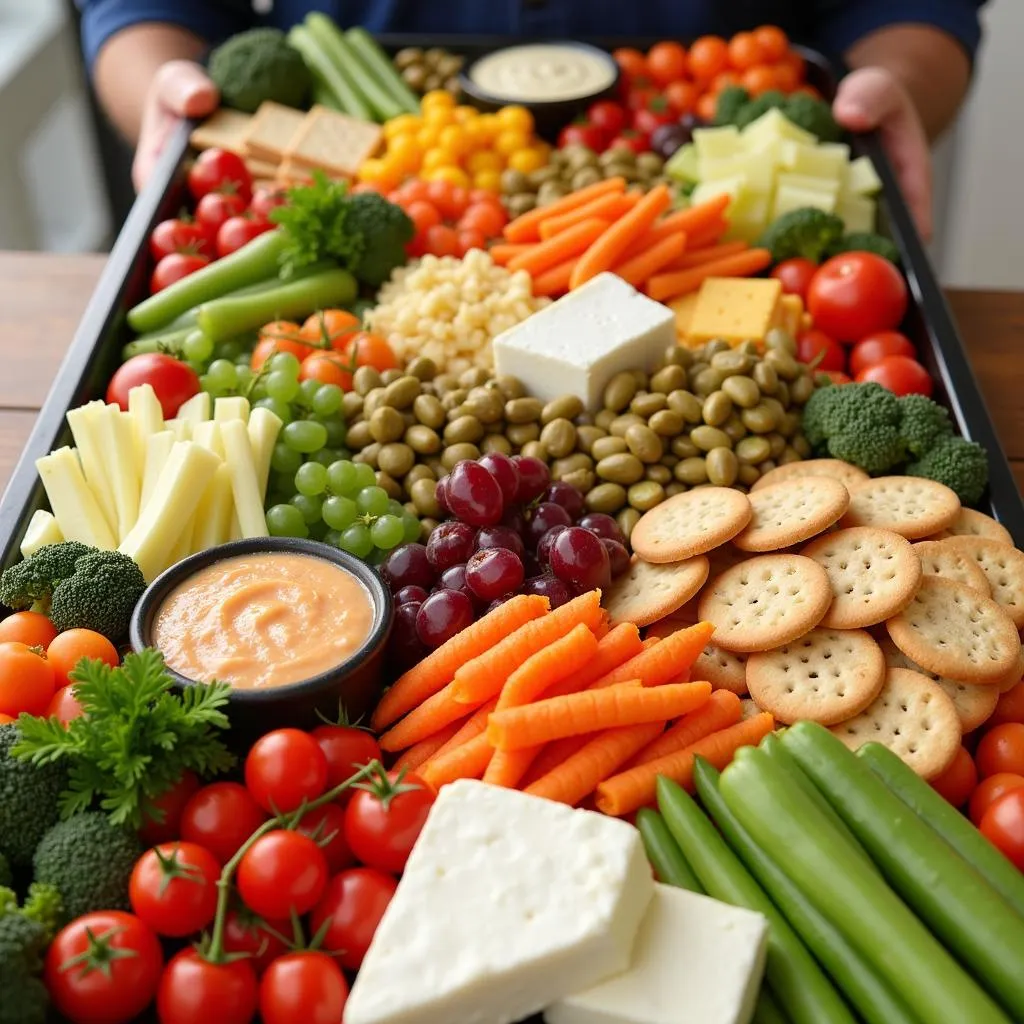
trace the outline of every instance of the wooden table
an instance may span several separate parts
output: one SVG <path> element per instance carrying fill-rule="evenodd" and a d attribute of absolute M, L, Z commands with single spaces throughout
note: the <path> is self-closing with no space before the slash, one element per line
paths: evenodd
<path fill-rule="evenodd" d="M 0 253 L 0 440 L 0 490 L 5 485 L 99 275 L 104 257 L 96 255 L 65 256 L 42 254 Z M 949 298 L 967 345 L 970 358 L 1020 487 L 1024 487 L 1024 357 L 1024 292 L 950 291 Z"/>

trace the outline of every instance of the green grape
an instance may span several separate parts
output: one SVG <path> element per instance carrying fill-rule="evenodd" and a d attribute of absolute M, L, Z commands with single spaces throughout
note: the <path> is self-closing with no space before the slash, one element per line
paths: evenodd
<path fill-rule="evenodd" d="M 295 475 L 294 482 L 296 491 L 303 496 L 315 497 L 325 492 L 327 484 L 327 471 L 326 467 L 317 462 L 310 461 L 300 466 Z"/>
<path fill-rule="evenodd" d="M 322 538 L 323 542 L 337 548 L 340 547 L 341 533 L 336 530 L 328 529 Z"/>
<path fill-rule="evenodd" d="M 244 353 L 233 360 L 237 370 L 243 369 L 250 370 L 250 358 L 248 354 Z"/>
<path fill-rule="evenodd" d="M 247 391 L 250 387 L 255 376 L 247 361 L 239 364 L 236 372 L 238 389 L 243 392 Z"/>
<path fill-rule="evenodd" d="M 185 365 L 189 367 L 197 376 L 203 374 L 205 370 L 205 362 L 185 361 Z"/>
<path fill-rule="evenodd" d="M 386 510 L 386 514 L 397 517 L 401 517 L 405 511 L 404 506 L 400 502 L 395 499 L 389 499 Z"/>
<path fill-rule="evenodd" d="M 372 487 L 376 485 L 376 475 L 372 467 L 364 463 L 354 463 L 356 476 L 355 479 L 355 486 L 356 490 Z"/>
<path fill-rule="evenodd" d="M 203 374 L 199 376 L 199 383 L 202 391 L 210 394 L 211 396 L 216 397 L 220 390 L 220 389 L 216 387 L 207 374 Z"/>
<path fill-rule="evenodd" d="M 182 352 L 186 359 L 192 362 L 204 363 L 212 357 L 214 346 L 212 340 L 201 331 L 197 330 L 187 335 L 182 343 Z"/>
<path fill-rule="evenodd" d="M 421 525 L 419 519 L 407 511 L 405 511 L 402 517 L 402 521 L 404 534 L 403 540 L 407 543 L 415 542 L 419 540 L 421 531 Z"/>
<path fill-rule="evenodd" d="M 243 351 L 243 347 L 242 342 L 235 340 L 229 340 L 218 346 L 215 352 L 216 358 L 230 361 L 234 361 Z"/>
<path fill-rule="evenodd" d="M 284 426 L 281 433 L 282 442 L 297 451 L 306 454 L 312 453 L 324 447 L 327 439 L 327 432 L 325 427 L 318 422 L 306 420 L 296 420 Z"/>
<path fill-rule="evenodd" d="M 383 551 L 387 551 L 399 545 L 403 541 L 404 529 L 402 519 L 394 515 L 386 514 L 379 517 L 373 524 L 371 528 L 371 537 L 375 545 Z"/>
<path fill-rule="evenodd" d="M 388 497 L 386 491 L 376 486 L 370 486 L 360 490 L 355 499 L 357 507 L 362 514 L 373 516 L 382 516 L 387 510 Z"/>
<path fill-rule="evenodd" d="M 327 432 L 327 444 L 332 447 L 336 448 L 344 444 L 347 436 L 347 430 L 346 425 L 343 420 L 336 418 L 329 418 L 331 419 L 321 420 Z"/>
<path fill-rule="evenodd" d="M 381 566 L 390 552 L 375 547 L 367 557 L 363 560 L 372 566 Z"/>
<path fill-rule="evenodd" d="M 358 558 L 364 558 L 370 554 L 374 547 L 369 528 L 360 523 L 355 523 L 343 531 L 339 540 L 339 547 Z"/>
<path fill-rule="evenodd" d="M 299 392 L 299 385 L 296 378 L 281 370 L 273 370 L 263 379 L 263 386 L 270 398 L 284 402 L 291 402 Z"/>
<path fill-rule="evenodd" d="M 333 494 L 352 497 L 359 491 L 357 465 L 349 461 L 340 460 L 328 465 L 328 487 Z"/>
<path fill-rule="evenodd" d="M 317 497 L 313 497 L 300 494 L 295 494 L 289 499 L 289 503 L 296 508 L 302 513 L 304 520 L 307 525 L 311 525 L 317 522 L 321 519 L 321 500 Z"/>
<path fill-rule="evenodd" d="M 292 409 L 289 403 L 267 397 L 260 398 L 254 403 L 255 407 L 265 408 L 272 412 L 282 420 L 282 423 L 286 425 L 292 423 Z"/>
<path fill-rule="evenodd" d="M 317 522 L 309 526 L 309 534 L 310 538 L 319 541 L 323 541 L 323 539 L 329 531 L 328 527 L 320 519 Z"/>
<path fill-rule="evenodd" d="M 298 537 L 303 538 L 308 536 L 308 528 L 301 511 L 292 504 L 274 504 L 266 513 L 267 526 L 269 533 L 273 536 Z"/>
<path fill-rule="evenodd" d="M 271 457 L 271 468 L 277 473 L 293 478 L 302 464 L 302 456 L 300 452 L 294 450 L 279 440 L 275 445 Z"/>
<path fill-rule="evenodd" d="M 344 530 L 355 522 L 358 512 L 354 501 L 349 498 L 336 495 L 332 495 L 323 501 L 321 512 L 323 520 L 333 529 L 340 531 Z"/>
<path fill-rule="evenodd" d="M 207 377 L 217 389 L 226 391 L 234 388 L 237 382 L 237 371 L 234 363 L 226 359 L 217 359 L 212 362 L 207 372 Z"/>
<path fill-rule="evenodd" d="M 306 407 L 311 407 L 313 398 L 321 386 L 320 382 L 314 379 L 301 381 L 297 400 Z"/>
<path fill-rule="evenodd" d="M 342 408 L 343 394 L 341 388 L 334 384 L 326 383 L 321 385 L 313 397 L 311 405 L 313 412 L 318 416 L 323 417 L 332 416 Z"/>
<path fill-rule="evenodd" d="M 287 376 L 297 380 L 300 369 L 300 363 L 297 357 L 291 352 L 278 352 L 272 356 L 269 362 L 269 370 L 282 373 Z"/>

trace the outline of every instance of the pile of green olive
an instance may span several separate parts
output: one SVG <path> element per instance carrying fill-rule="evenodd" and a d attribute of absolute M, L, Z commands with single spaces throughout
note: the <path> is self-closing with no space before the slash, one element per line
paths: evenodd
<path fill-rule="evenodd" d="M 418 95 L 422 95 L 433 90 L 443 89 L 457 95 L 461 92 L 458 76 L 464 62 L 464 58 L 439 47 L 424 49 L 417 47 L 409 47 L 398 51 L 393 58 L 393 63 L 407 85 Z"/>

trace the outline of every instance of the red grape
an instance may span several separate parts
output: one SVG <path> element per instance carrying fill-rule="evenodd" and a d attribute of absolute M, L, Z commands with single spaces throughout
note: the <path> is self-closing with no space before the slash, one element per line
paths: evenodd
<path fill-rule="evenodd" d="M 448 477 L 446 476 L 437 482 L 435 490 L 435 498 L 442 511 L 446 514 L 450 514 L 451 510 L 448 501 L 448 493 L 447 489 L 448 483 Z"/>
<path fill-rule="evenodd" d="M 466 565 L 458 564 L 450 567 L 441 574 L 436 590 L 451 590 L 463 592 L 470 598 L 474 597 L 466 582 Z"/>
<path fill-rule="evenodd" d="M 474 461 L 466 460 L 457 464 L 447 478 L 445 495 L 447 504 L 454 516 L 474 526 L 494 525 L 501 519 L 504 509 L 504 501 L 501 488 L 497 480 L 485 467 Z"/>
<path fill-rule="evenodd" d="M 527 541 L 532 547 L 536 547 L 543 536 L 552 528 L 556 526 L 571 526 L 573 521 L 569 513 L 563 506 L 549 502 L 542 502 L 534 509 L 528 525 L 528 532 Z"/>
<path fill-rule="evenodd" d="M 559 533 L 560 533 L 569 527 L 564 524 L 558 524 L 545 532 L 537 543 L 536 556 L 538 563 L 542 566 L 547 566 L 550 561 L 550 553 L 551 547 Z"/>
<path fill-rule="evenodd" d="M 521 591 L 526 594 L 533 594 L 547 598 L 552 609 L 559 607 L 572 599 L 572 593 L 567 585 L 560 580 L 550 575 L 539 575 L 526 580 Z"/>
<path fill-rule="evenodd" d="M 440 572 L 454 565 L 466 562 L 475 549 L 476 530 L 465 522 L 447 521 L 438 525 L 431 533 L 425 549 L 425 556 L 434 570 Z"/>
<path fill-rule="evenodd" d="M 611 581 L 610 558 L 601 538 L 587 529 L 578 526 L 567 528 L 556 536 L 550 552 L 550 562 L 552 570 L 559 579 L 576 587 L 588 590 L 597 588 L 606 589 Z"/>
<path fill-rule="evenodd" d="M 463 592 L 451 590 L 442 590 L 433 594 L 420 605 L 416 619 L 416 632 L 420 640 L 429 647 L 436 648 L 474 622 L 474 610 L 470 600 Z"/>
<path fill-rule="evenodd" d="M 478 461 L 497 481 L 501 490 L 504 502 L 508 504 L 516 500 L 519 483 L 519 473 L 513 460 L 508 456 L 499 452 L 492 452 L 483 455 Z"/>
<path fill-rule="evenodd" d="M 395 670 L 401 672 L 411 667 L 423 658 L 428 651 L 418 637 L 416 627 L 417 616 L 421 605 L 416 603 L 407 603 L 396 607 L 394 626 L 389 640 L 388 653 Z"/>
<path fill-rule="evenodd" d="M 522 539 L 518 532 L 507 526 L 499 525 L 490 527 L 484 527 L 479 530 L 476 540 L 476 550 L 479 551 L 492 548 L 506 548 L 512 551 L 521 558 L 525 553 L 525 547 Z"/>
<path fill-rule="evenodd" d="M 625 547 L 617 541 L 606 538 L 601 538 L 603 544 L 609 555 L 611 576 L 616 578 L 629 570 L 630 557 Z"/>
<path fill-rule="evenodd" d="M 403 587 L 394 594 L 394 601 L 396 606 L 411 603 L 421 603 L 428 597 L 428 591 L 421 586 L 417 585 L 408 585 Z"/>
<path fill-rule="evenodd" d="M 564 507 L 574 521 L 584 514 L 584 501 L 582 493 L 575 487 L 563 481 L 553 481 L 542 498 L 546 502 L 551 502 Z"/>
<path fill-rule="evenodd" d="M 516 496 L 517 501 L 524 504 L 532 501 L 540 496 L 548 488 L 550 481 L 550 473 L 547 466 L 541 461 L 535 458 L 518 455 L 511 458 L 520 475 L 520 482 Z"/>
<path fill-rule="evenodd" d="M 519 557 L 512 551 L 502 548 L 493 548 L 476 552 L 468 561 L 466 567 L 466 582 L 472 593 L 482 600 L 491 600 L 516 591 L 521 586 L 524 576 L 523 564 Z"/>
<path fill-rule="evenodd" d="M 527 521 L 521 508 L 514 506 L 507 507 L 499 525 L 506 526 L 518 534 L 525 540 L 527 536 Z"/>
<path fill-rule="evenodd" d="M 619 542 L 620 544 L 624 543 L 624 537 L 618 524 L 613 517 L 604 513 L 588 513 L 579 520 L 577 525 L 594 533 L 598 536 Z"/>
<path fill-rule="evenodd" d="M 428 559 L 427 549 L 420 543 L 406 543 L 392 550 L 381 565 L 381 575 L 394 593 L 408 586 L 416 586 L 428 589 L 434 584 L 435 573 Z"/>

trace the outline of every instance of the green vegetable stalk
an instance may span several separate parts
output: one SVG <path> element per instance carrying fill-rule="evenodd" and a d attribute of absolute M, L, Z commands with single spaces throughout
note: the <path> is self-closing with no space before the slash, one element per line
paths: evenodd
<path fill-rule="evenodd" d="M 641 808 L 636 815 L 636 824 L 641 835 L 648 858 L 654 868 L 660 882 L 700 894 L 704 892 L 699 881 L 686 860 L 660 814 L 650 808 Z"/>
<path fill-rule="evenodd" d="M 404 113 L 418 114 L 420 109 L 420 101 L 395 70 L 391 62 L 371 34 L 361 27 L 350 28 L 344 35 L 352 50 L 361 60 L 370 73 L 401 107 Z"/>
<path fill-rule="evenodd" d="M 296 25 L 288 32 L 288 41 L 302 56 L 313 75 L 315 81 L 320 88 L 328 90 L 333 99 L 333 104 L 343 112 L 363 120 L 372 120 L 372 112 L 355 88 L 346 69 L 336 63 L 317 37 L 305 25 Z"/>

